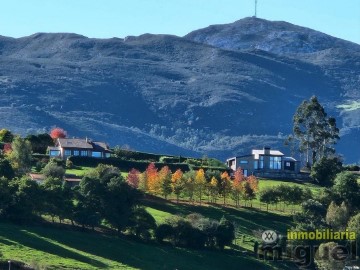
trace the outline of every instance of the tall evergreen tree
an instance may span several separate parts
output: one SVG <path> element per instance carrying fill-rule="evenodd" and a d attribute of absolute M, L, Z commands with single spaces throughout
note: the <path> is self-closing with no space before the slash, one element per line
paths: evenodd
<path fill-rule="evenodd" d="M 339 138 L 339 130 L 336 126 L 336 120 L 332 117 L 328 117 L 323 107 L 319 102 L 316 96 L 312 96 L 309 101 L 307 100 L 303 101 L 297 109 L 293 119 L 294 126 L 293 127 L 294 136 L 299 141 L 300 147 L 300 151 L 305 153 L 306 157 L 307 166 L 309 166 L 311 161 L 313 163 L 325 156 L 329 154 L 333 154 L 335 152 L 334 145 Z"/>

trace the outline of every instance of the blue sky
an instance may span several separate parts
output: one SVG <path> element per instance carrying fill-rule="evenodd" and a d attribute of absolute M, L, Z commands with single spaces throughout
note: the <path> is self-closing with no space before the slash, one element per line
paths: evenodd
<path fill-rule="evenodd" d="M 191 31 L 213 24 L 229 23 L 254 14 L 254 0 L 0 0 L 1 5 L 0 26 L 0 35 L 16 37 L 26 36 L 38 32 L 71 32 L 81 34 L 90 37 L 106 38 L 115 37 L 124 37 L 128 35 L 139 35 L 144 33 L 184 35 Z M 258 17 L 271 20 L 280 20 L 315 29 L 331 35 L 355 42 L 360 44 L 360 0 L 258 0 Z"/>

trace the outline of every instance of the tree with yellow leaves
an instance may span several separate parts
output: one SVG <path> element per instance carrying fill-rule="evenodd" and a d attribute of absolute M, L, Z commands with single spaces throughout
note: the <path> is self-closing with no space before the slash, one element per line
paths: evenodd
<path fill-rule="evenodd" d="M 164 166 L 158 173 L 158 185 L 160 190 L 160 194 L 164 196 L 165 199 L 167 199 L 167 197 L 172 191 L 171 183 L 172 174 L 171 176 L 171 171 L 168 166 Z"/>
<path fill-rule="evenodd" d="M 179 198 L 183 190 L 185 185 L 183 177 L 183 173 L 181 169 L 177 169 L 172 175 L 171 180 L 171 184 L 172 190 L 176 196 L 177 198 L 177 202 L 179 202 Z"/>
<path fill-rule="evenodd" d="M 196 173 L 195 178 L 195 193 L 199 199 L 201 206 L 202 200 L 202 196 L 203 196 L 206 185 L 206 182 L 205 173 L 203 169 L 199 169 Z"/>
<path fill-rule="evenodd" d="M 220 192 L 223 197 L 224 201 L 224 205 L 226 204 L 226 200 L 227 196 L 231 191 L 232 186 L 229 174 L 226 171 L 221 174 L 221 188 Z"/>
<path fill-rule="evenodd" d="M 184 187 L 183 194 L 188 197 L 189 201 L 192 202 L 194 201 L 193 196 L 194 198 L 195 186 L 195 180 L 196 172 L 192 170 L 187 172 L 183 175 L 184 183 Z"/>
<path fill-rule="evenodd" d="M 216 203 L 217 198 L 219 194 L 218 181 L 215 177 L 216 176 L 213 176 L 208 184 L 209 193 L 209 197 L 210 197 L 212 203 Z"/>

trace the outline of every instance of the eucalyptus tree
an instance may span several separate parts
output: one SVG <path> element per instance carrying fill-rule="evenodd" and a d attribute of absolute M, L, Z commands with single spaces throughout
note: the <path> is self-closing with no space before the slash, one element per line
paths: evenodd
<path fill-rule="evenodd" d="M 332 117 L 328 117 L 323 106 L 319 102 L 316 96 L 312 96 L 309 100 L 304 100 L 297 109 L 293 118 L 293 127 L 294 137 L 299 141 L 300 151 L 305 153 L 307 165 L 310 165 L 310 158 L 312 163 L 326 156 L 335 152 L 334 146 L 339 138 L 339 130 L 336 126 L 336 119 Z"/>

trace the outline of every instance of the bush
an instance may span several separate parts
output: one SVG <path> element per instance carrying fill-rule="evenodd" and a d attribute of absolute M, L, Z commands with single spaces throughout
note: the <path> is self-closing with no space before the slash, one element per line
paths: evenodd
<path fill-rule="evenodd" d="M 232 223 L 224 217 L 220 220 L 220 221 L 219 225 L 217 229 L 216 236 L 216 241 L 217 245 L 220 249 L 224 249 L 225 246 L 228 246 L 232 244 L 232 242 L 235 238 L 235 228 L 233 224 L 234 223 Z"/>
<path fill-rule="evenodd" d="M 4 177 L 8 179 L 10 179 L 14 178 L 15 174 L 15 173 L 10 163 L 7 159 L 0 159 L 0 177 Z"/>
<path fill-rule="evenodd" d="M 349 164 L 351 165 L 346 165 L 344 166 L 344 170 L 349 171 L 360 171 L 360 166 L 355 164 Z"/>
<path fill-rule="evenodd" d="M 62 167 L 63 163 L 62 159 L 61 161 L 55 159 L 51 159 L 49 163 L 43 168 L 42 172 L 46 178 L 52 178 L 63 179 L 65 174 L 65 170 L 63 166 Z"/>
<path fill-rule="evenodd" d="M 162 242 L 166 239 L 173 241 L 174 237 L 174 228 L 169 224 L 161 224 L 156 228 L 155 233 L 155 237 L 157 241 L 161 243 Z"/>
<path fill-rule="evenodd" d="M 136 208 L 131 215 L 129 219 L 129 223 L 128 226 L 130 231 L 138 237 L 140 237 L 147 240 L 151 237 L 151 235 L 150 231 L 152 231 L 156 229 L 156 222 L 153 216 L 147 212 L 144 208 Z"/>
<path fill-rule="evenodd" d="M 72 161 L 68 159 L 66 161 L 66 168 L 70 169 L 74 168 L 74 165 Z"/>
<path fill-rule="evenodd" d="M 183 219 L 179 219 L 177 223 L 175 229 L 174 227 L 175 235 L 174 240 L 178 246 L 188 247 L 193 248 L 202 248 L 205 246 L 206 238 L 205 234 L 202 231 L 198 229 L 193 227 L 190 222 Z"/>

